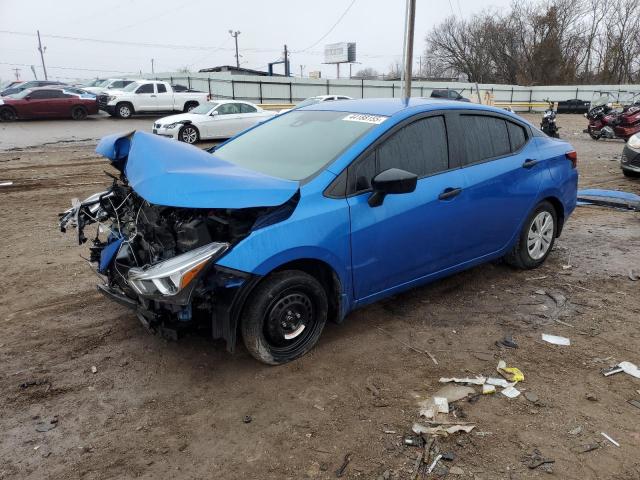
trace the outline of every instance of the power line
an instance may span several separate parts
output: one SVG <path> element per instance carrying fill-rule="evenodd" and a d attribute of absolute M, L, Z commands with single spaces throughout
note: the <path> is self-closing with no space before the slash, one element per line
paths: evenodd
<path fill-rule="evenodd" d="M 292 53 L 301 53 L 306 51 L 314 47 L 327 37 L 343 19 L 352 7 L 355 4 L 356 0 L 352 0 L 352 1 L 342 14 L 329 30 L 312 45 L 302 50 L 296 51 Z"/>
<path fill-rule="evenodd" d="M 49 69 L 66 70 L 73 70 L 95 72 L 100 72 L 119 73 L 130 74 L 136 72 L 130 71 L 124 71 L 105 69 L 95 69 L 79 67 L 72 67 L 52 66 L 48 66 Z M 5 65 L 22 66 L 29 67 L 32 65 L 23 63 L 5 62 L 0 62 L 0 65 Z"/>

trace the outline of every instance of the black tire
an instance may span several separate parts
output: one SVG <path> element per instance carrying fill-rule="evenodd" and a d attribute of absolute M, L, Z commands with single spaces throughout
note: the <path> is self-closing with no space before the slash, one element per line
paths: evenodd
<path fill-rule="evenodd" d="M 4 122 L 8 122 L 17 120 L 17 115 L 16 111 L 12 108 L 8 107 L 2 107 L 4 108 L 0 108 L 0 121 Z"/>
<path fill-rule="evenodd" d="M 547 201 L 541 201 L 528 217 L 520 233 L 517 241 L 513 248 L 504 258 L 505 262 L 514 267 L 521 269 L 531 269 L 536 268 L 543 264 L 553 248 L 558 229 L 557 213 L 552 204 Z M 540 257 L 536 256 L 542 252 L 534 247 L 533 250 L 530 249 L 529 238 L 530 231 L 534 237 L 534 244 L 536 232 L 538 227 L 533 225 L 540 214 L 547 213 L 553 221 L 550 238 L 546 235 L 541 235 L 540 242 L 546 249 Z M 544 214 L 541 218 L 547 218 Z"/>
<path fill-rule="evenodd" d="M 87 118 L 88 114 L 88 113 L 87 109 L 83 106 L 76 106 L 74 107 L 73 107 L 71 112 L 71 116 L 73 120 L 83 120 Z"/>
<path fill-rule="evenodd" d="M 624 176 L 630 178 L 640 178 L 640 172 L 637 172 L 629 170 L 623 169 L 622 171 Z"/>
<path fill-rule="evenodd" d="M 118 118 L 126 119 L 131 117 L 133 115 L 134 111 L 133 107 L 130 103 L 126 102 L 121 102 L 116 105 L 115 113 Z"/>
<path fill-rule="evenodd" d="M 190 102 L 185 103 L 183 111 L 185 112 L 185 113 L 190 111 L 200 105 L 199 104 L 199 103 L 194 101 L 190 101 Z"/>
<path fill-rule="evenodd" d="M 194 125 L 190 124 L 185 124 L 179 131 L 178 136 L 178 140 L 182 142 L 190 144 L 194 144 L 198 142 L 200 138 L 199 131 Z"/>
<path fill-rule="evenodd" d="M 240 328 L 244 343 L 250 354 L 259 361 L 272 365 L 280 365 L 291 361 L 305 354 L 317 343 L 327 319 L 328 304 L 326 291 L 316 279 L 307 273 L 296 270 L 288 270 L 268 275 L 255 289 L 247 300 L 241 321 Z"/>

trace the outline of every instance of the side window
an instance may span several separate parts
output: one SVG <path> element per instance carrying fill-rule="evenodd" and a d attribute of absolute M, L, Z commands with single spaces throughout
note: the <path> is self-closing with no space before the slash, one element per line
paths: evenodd
<path fill-rule="evenodd" d="M 134 82 L 131 80 L 124 80 L 126 81 L 122 81 L 122 87 L 128 86 L 130 84 Z"/>
<path fill-rule="evenodd" d="M 148 83 L 150 84 L 144 84 L 139 87 L 136 91 L 136 93 L 140 94 L 141 93 L 154 93 L 154 87 L 152 83 Z"/>
<path fill-rule="evenodd" d="M 464 154 L 463 161 L 463 165 L 467 165 L 505 155 L 511 153 L 511 147 L 507 130 L 506 120 L 499 118 L 481 115 L 461 115 L 460 117 L 462 136 L 461 141 Z"/>
<path fill-rule="evenodd" d="M 122 81 L 115 81 L 112 83 L 106 88 L 111 89 L 118 89 L 124 87 L 124 82 Z"/>
<path fill-rule="evenodd" d="M 449 90 L 448 93 L 449 98 L 454 99 L 460 98 L 458 92 L 451 90 Z"/>
<path fill-rule="evenodd" d="M 217 110 L 219 113 L 219 115 L 223 115 L 234 114 L 240 113 L 240 108 L 238 104 L 236 103 L 226 103 L 221 105 L 220 105 Z"/>
<path fill-rule="evenodd" d="M 31 93 L 30 96 L 33 99 L 45 99 L 56 98 L 55 91 L 51 90 L 39 90 Z"/>
<path fill-rule="evenodd" d="M 250 105 L 246 104 L 240 104 L 240 109 L 241 113 L 254 113 L 257 111 L 256 108 Z"/>
<path fill-rule="evenodd" d="M 517 151 L 526 143 L 527 139 L 526 133 L 524 128 L 516 124 L 511 122 L 507 122 L 507 124 L 511 145 L 511 151 L 513 152 Z"/>
<path fill-rule="evenodd" d="M 157 88 L 157 93 L 166 93 L 167 91 L 166 86 L 163 84 L 156 84 Z"/>
<path fill-rule="evenodd" d="M 392 168 L 399 168 L 415 174 L 421 177 L 441 172 L 448 169 L 448 148 L 445 122 L 443 116 L 437 116 L 418 120 L 404 127 L 384 142 L 378 149 L 379 172 Z"/>

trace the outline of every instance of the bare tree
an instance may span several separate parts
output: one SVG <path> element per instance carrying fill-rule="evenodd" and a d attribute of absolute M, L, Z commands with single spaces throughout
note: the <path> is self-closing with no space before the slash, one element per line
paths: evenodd
<path fill-rule="evenodd" d="M 353 77 L 352 75 L 352 78 L 357 79 L 377 79 L 380 75 L 378 71 L 373 68 L 369 67 L 365 68 L 357 71 Z"/>

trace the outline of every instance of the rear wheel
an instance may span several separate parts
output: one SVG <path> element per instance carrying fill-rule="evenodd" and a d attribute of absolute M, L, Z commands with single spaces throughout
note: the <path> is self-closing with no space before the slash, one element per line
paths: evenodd
<path fill-rule="evenodd" d="M 187 124 L 180 129 L 178 135 L 178 140 L 190 144 L 195 144 L 199 139 L 199 132 L 197 128 L 191 124 Z"/>
<path fill-rule="evenodd" d="M 313 276 L 301 271 L 289 270 L 271 274 L 257 286 L 252 295 L 248 298 L 241 325 L 241 332 L 246 347 L 252 356 L 263 363 L 274 365 L 284 364 L 307 353 L 317 342 L 326 322 L 328 309 L 327 295 L 322 285 Z"/>
<path fill-rule="evenodd" d="M 505 257 L 505 261 L 516 268 L 527 269 L 537 268 L 544 262 L 551 251 L 557 234 L 557 214 L 554 207 L 548 201 L 542 201 L 534 210 L 527 219 L 519 236 L 518 240 L 511 251 Z"/>
<path fill-rule="evenodd" d="M 183 111 L 186 112 L 188 112 L 192 110 L 198 106 L 199 105 L 198 102 L 193 101 L 191 102 L 187 102 L 184 107 Z"/>
<path fill-rule="evenodd" d="M 0 109 L 0 121 L 14 121 L 18 118 L 17 117 L 16 111 L 9 107 L 5 107 Z"/>
<path fill-rule="evenodd" d="M 74 106 L 71 112 L 72 119 L 77 120 L 82 120 L 87 118 L 88 113 L 86 108 L 82 106 Z"/>

